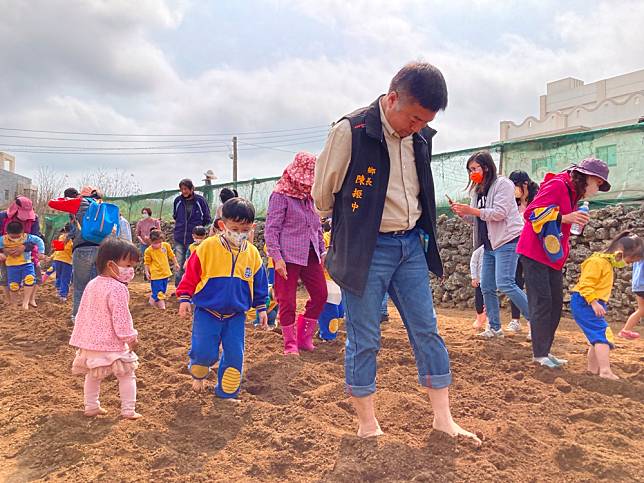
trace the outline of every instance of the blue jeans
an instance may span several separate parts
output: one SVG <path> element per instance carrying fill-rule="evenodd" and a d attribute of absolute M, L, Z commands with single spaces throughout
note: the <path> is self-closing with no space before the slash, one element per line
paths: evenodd
<path fill-rule="evenodd" d="M 388 306 L 389 296 L 387 292 L 386 292 L 382 301 L 381 308 L 381 315 L 386 316 L 384 315 L 388 315 Z"/>
<path fill-rule="evenodd" d="M 504 293 L 515 304 L 526 319 L 530 321 L 527 297 L 524 291 L 520 289 L 516 282 L 516 271 L 519 256 L 516 252 L 517 242 L 509 242 L 494 250 L 484 250 L 481 279 L 480 284 L 489 323 L 492 329 L 497 330 L 501 329 L 500 310 L 497 289 Z"/>
<path fill-rule="evenodd" d="M 95 264 L 99 246 L 86 246 L 77 248 L 73 252 L 72 258 L 73 276 L 73 310 L 72 315 L 75 317 L 77 313 L 84 290 L 89 281 L 97 276 L 96 264 Z"/>
<path fill-rule="evenodd" d="M 184 265 L 186 260 L 186 256 L 189 254 L 188 247 L 176 241 L 175 240 L 174 250 L 176 258 L 180 268 L 175 275 L 175 287 L 177 287 L 181 280 L 184 273 Z"/>
<path fill-rule="evenodd" d="M 343 298 L 346 314 L 345 322 L 346 326 L 345 379 L 349 394 L 358 397 L 364 397 L 376 392 L 376 360 L 380 347 L 380 315 L 382 301 L 387 289 L 401 316 L 415 355 L 419 384 L 437 389 L 448 387 L 452 380 L 448 353 L 443 340 L 438 333 L 427 264 L 418 231 L 414 230 L 403 236 L 379 235 L 369 270 L 365 289 L 361 297 L 343 289 Z"/>
<path fill-rule="evenodd" d="M 145 252 L 149 245 L 143 244 L 144 243 L 139 243 L 139 247 L 141 256 L 143 259 Z"/>

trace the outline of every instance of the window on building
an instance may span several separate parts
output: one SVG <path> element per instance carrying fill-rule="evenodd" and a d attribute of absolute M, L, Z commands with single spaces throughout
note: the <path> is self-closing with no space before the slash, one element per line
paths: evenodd
<path fill-rule="evenodd" d="M 595 157 L 600 159 L 606 162 L 608 166 L 617 166 L 616 148 L 616 144 L 611 145 L 603 146 L 595 148 Z"/>
<path fill-rule="evenodd" d="M 554 170 L 556 165 L 556 158 L 553 156 L 547 156 L 549 157 L 538 158 L 532 160 L 532 172 L 535 174 L 539 173 L 544 175 L 546 172 Z"/>
<path fill-rule="evenodd" d="M 9 190 L 5 190 L 5 201 L 8 201 L 9 199 Z"/>

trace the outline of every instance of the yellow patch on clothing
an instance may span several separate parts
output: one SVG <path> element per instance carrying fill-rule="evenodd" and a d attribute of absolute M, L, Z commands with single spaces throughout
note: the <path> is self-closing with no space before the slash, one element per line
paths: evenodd
<path fill-rule="evenodd" d="M 233 367 L 228 367 L 224 372 L 222 378 L 221 385 L 223 392 L 228 394 L 232 394 L 236 392 L 240 386 L 241 380 L 241 374 L 239 370 Z"/>
<path fill-rule="evenodd" d="M 33 286 L 35 283 L 35 278 L 33 275 L 29 274 L 24 278 L 24 282 L 23 280 L 25 286 Z"/>
<path fill-rule="evenodd" d="M 329 323 L 329 331 L 334 334 L 339 330 L 340 323 L 341 319 L 337 318 L 336 319 L 332 319 Z"/>
<path fill-rule="evenodd" d="M 10 290 L 11 291 L 15 292 L 19 291 L 20 287 L 20 284 L 16 282 L 11 282 L 9 286 Z"/>
<path fill-rule="evenodd" d="M 615 340 L 614 335 L 611 328 L 609 327 L 607 327 L 605 331 L 606 338 L 608 342 L 612 345 L 616 344 L 615 343 Z"/>
<path fill-rule="evenodd" d="M 157 294 L 158 301 L 159 300 L 165 300 L 166 298 L 166 296 L 164 292 L 159 291 Z"/>
<path fill-rule="evenodd" d="M 202 379 L 206 377 L 208 375 L 209 371 L 209 367 L 200 365 L 191 365 L 190 370 L 192 376 L 198 379 Z"/>
<path fill-rule="evenodd" d="M 554 235 L 547 235 L 544 239 L 544 245 L 548 252 L 553 253 L 553 254 L 558 253 L 561 247 L 561 245 L 559 239 Z"/>

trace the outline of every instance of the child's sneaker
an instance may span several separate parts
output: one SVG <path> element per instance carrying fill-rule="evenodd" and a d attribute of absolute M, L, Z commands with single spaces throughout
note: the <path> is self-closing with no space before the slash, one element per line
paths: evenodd
<path fill-rule="evenodd" d="M 542 366 L 547 367 L 553 369 L 558 368 L 561 366 L 560 365 L 553 361 L 551 358 L 547 357 L 533 357 L 533 362 L 539 363 Z"/>
<path fill-rule="evenodd" d="M 486 339 L 499 338 L 503 338 L 504 336 L 502 329 L 494 330 L 493 328 L 489 327 L 486 330 L 478 334 L 479 337 L 488 338 Z"/>
<path fill-rule="evenodd" d="M 640 334 L 636 332 L 623 329 L 618 333 L 618 337 L 624 338 L 630 340 L 634 340 L 640 338 Z"/>
<path fill-rule="evenodd" d="M 508 324 L 506 327 L 507 332 L 517 333 L 521 331 L 521 325 L 519 320 L 517 319 L 512 319 Z"/>

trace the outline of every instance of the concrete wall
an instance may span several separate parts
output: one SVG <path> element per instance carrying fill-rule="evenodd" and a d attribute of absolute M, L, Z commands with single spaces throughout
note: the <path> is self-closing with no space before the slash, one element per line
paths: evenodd
<path fill-rule="evenodd" d="M 18 195 L 24 195 L 33 198 L 35 191 L 32 186 L 32 182 L 30 178 L 2 169 L 0 169 L 0 209 L 6 208 L 11 201 Z"/>

